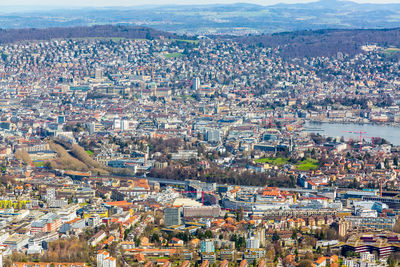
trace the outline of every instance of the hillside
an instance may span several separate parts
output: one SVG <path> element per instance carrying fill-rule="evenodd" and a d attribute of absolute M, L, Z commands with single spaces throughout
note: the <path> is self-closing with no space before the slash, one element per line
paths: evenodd
<path fill-rule="evenodd" d="M 287 32 L 271 34 L 240 36 L 222 36 L 216 35 L 208 37 L 218 39 L 233 40 L 243 44 L 277 48 L 281 56 L 286 59 L 297 57 L 336 56 L 339 51 L 345 54 L 353 55 L 361 52 L 361 46 L 368 44 L 375 44 L 385 47 L 395 47 L 400 48 L 400 28 L 392 29 L 371 29 L 365 30 L 361 29 L 351 30 L 325 30 L 305 31 Z M 10 43 L 18 41 L 46 40 L 55 39 L 84 38 L 116 38 L 139 39 L 158 39 L 162 37 L 167 39 L 184 38 L 189 38 L 187 37 L 143 27 L 104 25 L 101 26 L 52 28 L 40 29 L 16 29 L 0 30 L 0 43 Z M 400 57 L 399 52 L 389 55 L 393 57 Z"/>
<path fill-rule="evenodd" d="M 62 38 L 90 38 L 94 37 L 117 38 L 142 39 L 156 39 L 161 37 L 170 38 L 176 37 L 175 34 L 160 31 L 146 27 L 126 26 L 98 25 L 99 26 L 59 27 L 40 29 L 33 28 L 19 29 L 0 29 L 0 43 L 10 43 L 19 41 L 36 40 L 46 40 Z"/>
<path fill-rule="evenodd" d="M 400 47 L 400 27 L 393 29 L 384 29 L 380 30 L 375 29 L 365 30 L 327 30 L 305 31 L 278 33 L 275 34 L 233 37 L 237 41 L 252 45 L 261 45 L 267 47 L 277 48 L 283 58 L 304 57 L 329 56 L 336 56 L 338 52 L 351 55 L 361 52 L 361 46 L 368 44 L 375 44 L 386 47 Z"/>

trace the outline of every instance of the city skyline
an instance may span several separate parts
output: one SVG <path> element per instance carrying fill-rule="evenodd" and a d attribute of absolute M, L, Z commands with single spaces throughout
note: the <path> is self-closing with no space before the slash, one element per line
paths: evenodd
<path fill-rule="evenodd" d="M 70 0 L 65 2 L 50 0 L 0 0 L 0 267 L 123 267 L 127 266 L 164 267 L 353 267 L 358 266 L 393 267 L 400 265 L 400 0 Z"/>

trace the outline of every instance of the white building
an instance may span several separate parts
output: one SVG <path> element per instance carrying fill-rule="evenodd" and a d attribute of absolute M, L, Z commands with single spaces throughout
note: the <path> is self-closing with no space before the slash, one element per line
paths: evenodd
<path fill-rule="evenodd" d="M 116 267 L 116 258 L 113 257 L 109 257 L 107 258 L 103 261 L 103 265 L 101 266 L 106 267 Z"/>
<path fill-rule="evenodd" d="M 105 266 L 103 264 L 105 260 L 105 259 L 110 257 L 110 255 L 107 251 L 101 250 L 100 250 L 97 255 L 97 267 L 101 267 Z"/>
<path fill-rule="evenodd" d="M 95 74 L 95 79 L 97 80 L 101 80 L 103 77 L 103 70 L 101 68 L 97 68 L 99 69 L 96 69 Z"/>
<path fill-rule="evenodd" d="M 258 249 L 259 247 L 259 240 L 257 238 L 253 237 L 246 239 L 246 248 L 253 249 Z"/>
<path fill-rule="evenodd" d="M 46 199 L 47 203 L 51 203 L 52 201 L 56 200 L 56 189 L 53 187 L 49 188 L 47 188 L 46 191 Z"/>
<path fill-rule="evenodd" d="M 218 142 L 220 142 L 220 132 L 219 130 L 211 129 L 209 130 L 207 130 L 206 134 L 206 138 L 208 142 L 220 143 Z"/>
<path fill-rule="evenodd" d="M 118 130 L 118 131 L 122 129 L 122 122 L 120 118 L 114 118 L 113 127 L 114 130 Z"/>
<path fill-rule="evenodd" d="M 204 253 L 202 252 L 210 253 L 214 253 L 215 251 L 214 241 L 212 240 L 202 240 L 201 243 L 201 252 Z"/>
<path fill-rule="evenodd" d="M 377 259 L 375 259 L 375 255 L 371 253 L 367 252 L 362 252 L 361 254 L 360 252 L 360 257 L 361 261 L 369 261 L 373 262 Z"/>
<path fill-rule="evenodd" d="M 196 91 L 200 89 L 200 78 L 197 77 L 193 79 L 193 83 L 192 87 L 194 91 Z"/>
<path fill-rule="evenodd" d="M 100 250 L 97 255 L 97 267 L 116 267 L 116 258 L 110 256 L 110 255 L 107 251 L 101 250 Z"/>

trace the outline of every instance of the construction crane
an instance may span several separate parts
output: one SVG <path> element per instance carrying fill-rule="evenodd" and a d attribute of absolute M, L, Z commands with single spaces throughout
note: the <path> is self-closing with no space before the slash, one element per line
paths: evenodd
<path fill-rule="evenodd" d="M 44 123 L 48 123 L 53 121 L 38 121 L 39 125 L 39 130 L 38 128 L 39 132 L 38 131 L 39 138 L 41 138 L 41 131 L 43 122 Z"/>
<path fill-rule="evenodd" d="M 377 137 L 365 136 L 363 137 L 366 138 L 370 138 L 371 139 L 372 147 L 375 148 L 375 141 Z"/>
<path fill-rule="evenodd" d="M 271 116 L 270 119 L 270 125 L 272 129 L 272 125 L 274 120 L 277 121 L 285 121 L 286 119 L 286 126 L 287 130 L 289 128 L 290 120 L 295 120 L 295 118 L 293 117 L 286 117 L 274 118 L 274 116 Z"/>
<path fill-rule="evenodd" d="M 288 130 L 289 130 L 290 122 L 290 120 L 295 120 L 295 118 L 291 117 L 282 117 L 284 118 L 279 118 L 287 121 L 286 128 Z"/>
<path fill-rule="evenodd" d="M 124 235 L 123 222 L 119 222 L 120 226 L 120 239 L 123 239 L 124 237 Z"/>
<path fill-rule="evenodd" d="M 301 126 L 302 125 L 296 124 L 295 125 L 295 131 L 299 131 L 298 130 Z"/>
<path fill-rule="evenodd" d="M 384 178 L 380 178 L 379 181 L 379 193 L 381 198 L 383 195 L 383 186 L 385 186 L 387 184 L 388 180 Z"/>
<path fill-rule="evenodd" d="M 344 132 L 356 134 L 359 134 L 360 139 L 359 150 L 359 151 L 361 155 L 362 145 L 362 138 L 363 134 L 367 133 L 368 132 L 358 131 L 341 131 Z"/>
<path fill-rule="evenodd" d="M 115 112 L 115 111 L 119 112 L 119 116 L 121 120 L 122 118 L 122 107 L 117 107 L 119 108 L 114 108 L 108 109 L 108 111 Z"/>
<path fill-rule="evenodd" d="M 270 118 L 270 120 L 269 124 L 270 128 L 273 128 L 273 121 L 274 117 L 273 114 Z"/>

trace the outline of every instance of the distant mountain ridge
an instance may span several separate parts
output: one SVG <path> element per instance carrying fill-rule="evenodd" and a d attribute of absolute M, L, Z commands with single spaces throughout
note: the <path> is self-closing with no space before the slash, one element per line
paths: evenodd
<path fill-rule="evenodd" d="M 376 29 L 400 27 L 400 4 L 361 4 L 349 1 L 329 0 L 323 0 L 315 2 L 298 4 L 281 4 L 266 6 L 242 3 L 232 4 L 197 5 L 176 5 L 154 6 L 122 7 L 90 8 L 74 8 L 26 12 L 10 12 L 0 11 L 0 28 L 30 28 L 65 27 L 99 25 L 122 25 L 145 26 L 160 30 L 185 34 L 230 34 L 241 35 L 252 34 L 324 29 Z"/>

